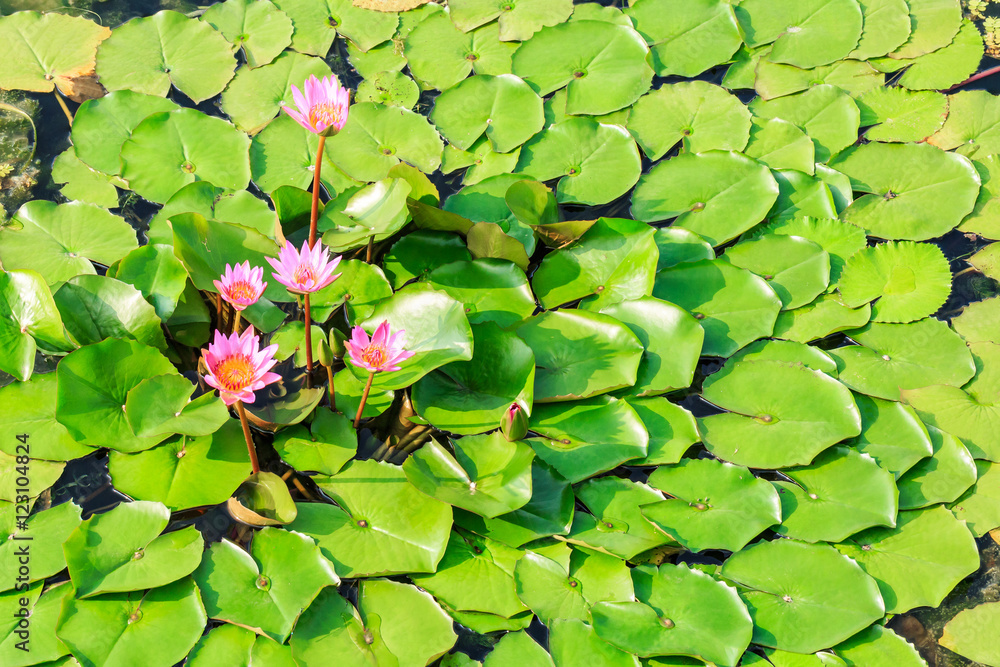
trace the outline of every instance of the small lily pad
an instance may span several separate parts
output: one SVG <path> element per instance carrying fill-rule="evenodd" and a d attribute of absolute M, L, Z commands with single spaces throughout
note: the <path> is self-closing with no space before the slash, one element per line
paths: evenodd
<path fill-rule="evenodd" d="M 993 95 L 983 90 L 959 91 L 948 97 L 948 116 L 942 128 L 928 139 L 929 143 L 945 150 L 954 150 L 959 154 L 982 159 L 989 155 L 1000 153 L 1000 106 Z"/>
<path fill-rule="evenodd" d="M 755 116 L 766 118 L 779 118 L 795 124 L 807 133 L 814 143 L 816 161 L 823 163 L 856 141 L 860 118 L 858 107 L 850 95 L 838 87 L 830 84 L 821 84 L 813 87 L 803 92 L 771 100 L 755 99 L 748 106 Z"/>
<path fill-rule="evenodd" d="M 861 113 L 860 123 L 862 127 L 872 126 L 865 132 L 865 138 L 872 141 L 893 142 L 923 141 L 941 129 L 949 112 L 948 97 L 936 91 L 912 92 L 900 87 L 879 87 L 865 93 L 855 100 Z"/>
<path fill-rule="evenodd" d="M 75 346 L 69 339 L 56 302 L 44 280 L 37 272 L 26 270 L 12 270 L 0 273 L 0 337 L 3 347 L 0 351 L 0 370 L 10 374 L 20 381 L 27 381 L 33 373 L 36 351 L 40 347 L 51 352 L 67 352 Z"/>
<path fill-rule="evenodd" d="M 359 584 L 358 600 L 361 618 L 373 640 L 371 646 L 379 664 L 389 659 L 398 659 L 400 664 L 429 664 L 448 651 L 457 641 L 452 620 L 428 593 L 406 584 L 384 579 L 368 579 Z"/>
<path fill-rule="evenodd" d="M 814 173 L 815 149 L 812 141 L 806 133 L 795 124 L 778 118 L 763 118 L 753 117 L 749 135 L 749 140 L 744 151 L 745 155 L 755 159 L 773 169 L 793 169 L 809 174 Z"/>
<path fill-rule="evenodd" d="M 54 295 L 55 303 L 70 334 L 81 345 L 96 343 L 108 338 L 130 339 L 165 350 L 167 346 L 161 327 L 162 323 L 153 306 L 146 301 L 138 290 L 128 284 L 105 276 L 83 275 L 71 279 L 62 285 Z"/>
<path fill-rule="evenodd" d="M 847 443 L 873 458 L 882 467 L 890 471 L 897 479 L 919 461 L 933 454 L 933 447 L 928 431 L 912 407 L 903 403 L 881 399 L 855 393 L 854 398 L 862 417 L 862 433 Z"/>
<path fill-rule="evenodd" d="M 14 576 L 0 586 L 5 590 L 24 591 L 28 584 L 57 575 L 66 568 L 66 557 L 61 546 L 81 524 L 80 508 L 71 500 L 33 514 L 26 520 L 19 518 L 18 523 L 10 532 L 0 529 L 3 541 L 0 545 L 0 565 L 8 572 L 21 574 L 17 581 Z M 18 572 L 24 552 L 25 542 L 30 556 L 30 567 L 28 573 Z M 0 647 L 0 656 L 4 651 Z"/>
<path fill-rule="evenodd" d="M 543 27 L 560 24 L 568 19 L 573 10 L 573 3 L 569 0 L 520 0 L 515 3 L 504 0 L 459 0 L 449 7 L 452 19 L 458 28 L 466 32 L 498 18 L 500 30 L 500 41 L 521 41 L 526 40 Z"/>
<path fill-rule="evenodd" d="M 201 16 L 201 20 L 207 23 L 220 32 L 232 43 L 235 49 L 242 49 L 250 67 L 258 67 L 272 62 L 291 42 L 293 27 L 292 20 L 269 1 L 228 0 L 211 7 Z"/>
<path fill-rule="evenodd" d="M 409 77 L 396 71 L 381 71 L 371 79 L 367 79 L 359 84 L 355 99 L 358 102 L 371 102 L 411 109 L 415 106 L 419 98 L 420 91 L 418 85 Z"/>
<path fill-rule="evenodd" d="M 672 542 L 671 538 L 665 535 L 644 519 L 639 507 L 661 501 L 663 496 L 652 487 L 612 476 L 587 480 L 576 488 L 577 500 L 585 505 L 589 512 L 576 512 L 571 532 L 565 539 L 569 542 L 605 552 L 629 560 L 641 553 Z"/>
<path fill-rule="evenodd" d="M 479 137 L 485 134 L 496 152 L 507 153 L 518 147 L 542 129 L 543 124 L 542 101 L 524 81 L 511 74 L 495 76 L 473 76 L 439 95 L 429 117 L 450 144 L 462 150 L 468 150 Z"/>
<path fill-rule="evenodd" d="M 830 256 L 820 245 L 801 237 L 775 234 L 759 236 L 751 240 L 741 242 L 727 249 L 722 259 L 736 266 L 749 270 L 762 277 L 782 300 L 782 310 L 790 310 L 810 303 L 828 287 L 830 272 Z"/>
<path fill-rule="evenodd" d="M 884 84 L 885 76 L 865 61 L 845 60 L 809 69 L 804 69 L 772 61 L 769 57 L 762 57 L 758 63 L 754 85 L 757 92 L 766 100 L 796 93 L 821 84 L 832 84 L 856 96 L 874 89 L 880 89 Z"/>
<path fill-rule="evenodd" d="M 536 308 L 535 298 L 531 291 L 527 278 L 522 270 L 509 261 L 487 258 L 472 260 L 465 258 L 435 268 L 427 277 L 429 284 L 464 304 L 466 316 L 471 324 L 494 322 L 502 328 L 507 328 L 531 316 Z M 401 243 L 420 232 L 406 236 Z"/>
<path fill-rule="evenodd" d="M 981 537 L 995 528 L 1000 526 L 1000 505 L 997 501 L 1000 496 L 1000 466 L 994 463 L 986 461 L 975 461 L 978 476 L 976 483 L 948 508 L 958 519 L 966 521 L 967 525 L 976 537 Z"/>
<path fill-rule="evenodd" d="M 295 28 L 290 46 L 297 51 L 321 57 L 326 56 L 338 34 L 346 38 L 364 52 L 391 38 L 396 31 L 399 21 L 398 14 L 391 12 L 378 12 L 356 6 L 351 0 L 325 0 L 318 2 L 307 0 L 278 0 L 275 4 L 290 17 Z"/>
<path fill-rule="evenodd" d="M 932 426 L 927 427 L 934 451 L 932 455 L 919 462 L 899 478 L 897 483 L 899 490 L 899 507 L 903 510 L 916 509 L 955 501 L 959 496 L 976 483 L 977 475 L 976 463 L 966 448 L 958 438 Z"/>
<path fill-rule="evenodd" d="M 867 629 L 834 647 L 834 652 L 844 660 L 848 667 L 861 667 L 865 665 L 876 667 L 887 667 L 892 664 L 902 667 L 923 667 L 926 663 L 911 643 L 888 628 L 876 623 Z"/>
<path fill-rule="evenodd" d="M 871 317 L 871 307 L 867 304 L 855 309 L 851 309 L 844 305 L 838 294 L 825 294 L 808 305 L 789 311 L 783 311 L 778 315 L 773 334 L 775 338 L 807 343 L 840 331 L 858 328 L 868 323 Z"/>
<path fill-rule="evenodd" d="M 991 632 L 1000 618 L 1000 603 L 986 603 L 960 612 L 946 625 L 940 641 L 941 645 L 962 656 L 987 664 L 1000 661 L 1000 645 L 997 645 L 995 634 Z"/>
<path fill-rule="evenodd" d="M 221 107 L 236 127 L 251 135 L 257 133 L 281 112 L 282 106 L 295 107 L 291 86 L 304 87 L 303 82 L 313 76 L 321 79 L 332 74 L 329 67 L 322 59 L 287 51 L 268 64 L 242 66 L 221 96 Z M 231 4 L 233 0 L 223 4 Z"/>
<path fill-rule="evenodd" d="M 728 62 L 743 42 L 739 26 L 731 4 L 722 0 L 637 0 L 629 4 L 625 11 L 649 46 L 657 76 L 697 76 L 710 68 Z"/>
<path fill-rule="evenodd" d="M 863 15 L 857 0 L 810 0 L 806 2 L 795 0 L 751 0 L 734 7 L 748 46 L 755 47 L 774 42 L 769 58 L 774 62 L 785 63 L 802 68 L 809 68 L 827 64 L 844 58 L 855 49 L 862 34 Z"/>
<path fill-rule="evenodd" d="M 422 87 L 446 91 L 468 77 L 470 73 L 492 75 L 511 73 L 511 56 L 518 45 L 499 41 L 499 26 L 495 23 L 485 25 L 466 33 L 458 29 L 446 13 L 438 12 L 421 21 L 404 41 L 404 52 L 411 74 Z"/>

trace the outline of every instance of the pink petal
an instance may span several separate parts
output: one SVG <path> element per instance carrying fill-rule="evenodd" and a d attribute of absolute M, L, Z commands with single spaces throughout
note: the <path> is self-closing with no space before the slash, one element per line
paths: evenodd
<path fill-rule="evenodd" d="M 385 347 L 389 332 L 390 326 L 388 321 L 384 320 L 377 328 L 372 337 L 372 345 L 379 347 Z"/>

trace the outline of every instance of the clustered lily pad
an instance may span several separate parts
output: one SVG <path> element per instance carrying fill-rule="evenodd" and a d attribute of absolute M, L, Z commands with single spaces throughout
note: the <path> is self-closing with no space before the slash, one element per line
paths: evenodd
<path fill-rule="evenodd" d="M 1000 137 L 1000 101 L 985 90 L 962 90 L 988 45 L 955 0 L 633 0 L 623 3 L 517 0 L 225 0 L 191 16 L 167 9 L 107 28 L 88 17 L 25 10 L 0 18 L 0 89 L 58 96 L 72 122 L 68 132 L 41 123 L 38 150 L 61 188 L 17 207 L 0 227 L 0 572 L 22 572 L 17 547 L 31 540 L 30 572 L 0 582 L 0 663 L 7 665 L 274 665 L 724 667 L 916 667 L 927 664 L 887 618 L 943 603 L 980 565 L 979 545 L 1000 528 L 1000 299 L 992 298 L 1000 272 Z M 983 665 L 1000 665 L 1000 610 L 986 602 L 951 619 L 939 643 Z M 98 471 L 100 490 L 66 494 L 83 468 Z M 30 614 L 31 653 L 20 650 L 17 618 Z M 356 88 L 351 105 L 330 76 Z"/>

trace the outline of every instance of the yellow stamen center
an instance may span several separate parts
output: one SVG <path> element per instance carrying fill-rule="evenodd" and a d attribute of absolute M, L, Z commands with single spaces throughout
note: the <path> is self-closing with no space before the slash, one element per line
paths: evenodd
<path fill-rule="evenodd" d="M 315 281 L 315 276 L 312 267 L 307 264 L 299 264 L 295 270 L 293 278 L 296 283 L 300 285 L 305 285 L 311 281 Z"/>
<path fill-rule="evenodd" d="M 330 102 L 323 102 L 314 105 L 309 111 L 309 118 L 310 122 L 314 127 L 321 123 L 327 125 L 336 125 L 340 124 L 342 117 L 342 108 L 337 104 Z"/>
<path fill-rule="evenodd" d="M 214 371 L 215 378 L 228 390 L 235 392 L 248 387 L 253 381 L 255 374 L 255 368 L 250 358 L 245 355 L 233 355 L 220 361 Z"/>
<path fill-rule="evenodd" d="M 384 347 L 369 345 L 362 353 L 362 357 L 365 362 L 371 366 L 376 368 L 382 366 L 385 361 L 386 356 Z"/>
<path fill-rule="evenodd" d="M 252 285 L 245 281 L 238 281 L 231 284 L 228 289 L 228 293 L 230 301 L 252 301 L 256 295 L 256 291 Z"/>

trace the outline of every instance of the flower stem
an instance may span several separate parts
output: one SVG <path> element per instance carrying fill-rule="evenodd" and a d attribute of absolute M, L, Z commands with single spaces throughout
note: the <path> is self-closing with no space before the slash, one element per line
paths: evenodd
<path fill-rule="evenodd" d="M 254 475 L 260 473 L 260 469 L 248 422 L 244 406 L 242 401 L 237 400 L 235 404 L 240 418 L 246 442 Z"/>
<path fill-rule="evenodd" d="M 367 250 L 366 255 L 366 263 L 371 264 L 372 260 L 373 252 L 373 246 L 374 236 L 370 236 L 368 240 Z"/>
<path fill-rule="evenodd" d="M 304 294 L 305 341 L 306 349 L 306 356 L 307 360 L 306 369 L 307 387 L 311 387 L 311 375 L 313 366 L 313 362 L 311 340 L 311 317 L 310 294 Z"/>
<path fill-rule="evenodd" d="M 222 297 L 221 292 L 216 294 L 216 302 L 215 300 L 217 323 L 215 328 L 221 329 L 223 320 L 222 305 Z"/>
<path fill-rule="evenodd" d="M 68 108 L 66 104 L 60 95 L 58 91 L 53 91 L 57 101 L 67 119 L 70 126 L 72 126 L 74 119 L 73 115 Z"/>
<path fill-rule="evenodd" d="M 329 404 L 331 412 L 336 412 L 334 381 L 334 376 L 332 370 L 332 366 L 327 366 L 326 369 L 328 378 L 329 400 Z"/>
<path fill-rule="evenodd" d="M 365 386 L 354 422 L 354 428 L 356 429 L 359 427 L 362 414 L 364 408 L 371 388 L 375 373 L 371 372 Z"/>
<path fill-rule="evenodd" d="M 232 333 L 239 334 L 239 330 L 241 319 L 241 311 L 234 309 L 234 315 L 233 322 Z"/>
<path fill-rule="evenodd" d="M 320 184 L 320 177 L 326 137 L 320 135 L 318 144 L 313 183 L 309 239 L 309 248 L 313 247 L 316 241 Z"/>

